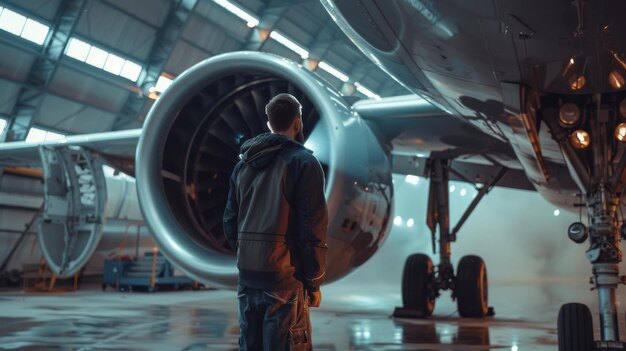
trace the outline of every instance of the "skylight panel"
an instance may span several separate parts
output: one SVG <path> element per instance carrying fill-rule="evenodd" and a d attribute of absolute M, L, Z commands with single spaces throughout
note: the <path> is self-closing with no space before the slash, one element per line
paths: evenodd
<path fill-rule="evenodd" d="M 0 29 L 4 30 L 18 36 L 21 34 L 27 18 L 26 17 L 15 12 L 5 8 L 0 15 Z"/>
<path fill-rule="evenodd" d="M 75 38 L 71 38 L 67 47 L 66 54 L 71 57 L 83 62 L 86 60 L 92 46 L 84 42 Z"/>
<path fill-rule="evenodd" d="M 142 70 L 142 66 L 134 62 L 87 43 L 76 38 L 71 38 L 67 46 L 65 54 L 73 58 L 108 72 L 112 74 L 117 75 L 136 82 Z"/>
<path fill-rule="evenodd" d="M 45 140 L 47 132 L 44 130 L 38 128 L 32 127 L 31 127 L 25 141 L 27 142 L 34 143 L 46 141 Z"/>
<path fill-rule="evenodd" d="M 103 68 L 108 56 L 108 52 L 99 48 L 92 46 L 85 62 L 91 65 L 101 69 Z"/>
<path fill-rule="evenodd" d="M 120 75 L 123 66 L 125 62 L 126 61 L 122 58 L 118 56 L 113 54 L 109 54 L 103 69 L 106 71 L 116 75 Z"/>
<path fill-rule="evenodd" d="M 35 43 L 39 45 L 43 44 L 47 36 L 49 31 L 49 27 L 37 21 L 30 19 L 27 19 L 22 31 L 21 37 Z"/>
<path fill-rule="evenodd" d="M 172 83 L 173 82 L 172 79 L 166 77 L 162 75 L 158 78 L 155 88 L 155 90 L 160 93 L 161 93 L 167 89 Z"/>
<path fill-rule="evenodd" d="M 307 59 L 309 56 L 309 52 L 299 45 L 284 36 L 277 31 L 273 31 L 270 33 L 270 37 L 283 45 L 293 51 L 300 55 L 302 59 Z"/>
<path fill-rule="evenodd" d="M 254 16 L 250 14 L 233 3 L 226 0 L 214 0 L 214 2 L 221 6 L 236 16 L 247 22 L 247 26 L 251 28 L 256 27 L 259 23 L 259 19 Z"/>
<path fill-rule="evenodd" d="M 126 60 L 122 68 L 120 75 L 121 76 L 130 80 L 134 82 L 136 82 L 141 72 L 142 68 L 141 66 L 131 61 L 127 60 Z"/>
<path fill-rule="evenodd" d="M 332 75 L 344 82 L 347 82 L 349 79 L 349 77 L 335 68 L 323 61 L 319 61 L 318 67 Z"/>
<path fill-rule="evenodd" d="M 48 141 L 53 140 L 57 140 L 65 138 L 65 135 L 57 133 L 51 131 L 47 131 L 46 134 L 45 139 L 43 140 Z"/>
<path fill-rule="evenodd" d="M 49 131 L 34 127 L 31 127 L 25 141 L 31 143 L 40 143 L 45 141 L 58 140 L 65 138 L 65 135 Z"/>

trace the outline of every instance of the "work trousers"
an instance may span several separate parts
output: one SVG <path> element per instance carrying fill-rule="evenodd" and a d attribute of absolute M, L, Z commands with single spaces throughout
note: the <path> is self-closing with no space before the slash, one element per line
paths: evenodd
<path fill-rule="evenodd" d="M 276 291 L 266 291 L 246 287 L 239 285 L 238 290 L 240 335 L 239 343 L 241 351 L 312 351 L 311 328 L 307 295 L 302 287 L 288 290 Z"/>

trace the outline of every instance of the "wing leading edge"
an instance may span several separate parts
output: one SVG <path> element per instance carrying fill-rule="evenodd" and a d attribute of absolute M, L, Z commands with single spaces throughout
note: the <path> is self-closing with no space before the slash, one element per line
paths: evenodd
<path fill-rule="evenodd" d="M 142 129 L 133 129 L 120 131 L 78 135 L 65 137 L 61 139 L 35 143 L 31 142 L 8 142 L 0 144 L 0 166 L 40 166 L 42 162 L 40 157 L 39 150 L 40 146 L 56 147 L 73 146 L 78 146 L 83 147 L 103 156 L 107 160 L 115 162 L 117 160 L 134 160 L 136 148 Z"/>
<path fill-rule="evenodd" d="M 501 186 L 529 190 L 535 190 L 526 175 L 511 146 L 497 137 L 487 134 L 462 119 L 444 112 L 416 95 L 408 95 L 374 100 L 364 100 L 353 104 L 353 110 L 375 127 L 382 142 L 389 146 L 393 159 L 393 173 L 410 174 L 425 176 L 427 172 L 426 161 L 430 158 L 448 159 L 451 172 L 451 179 L 473 183 L 487 183 L 497 175 L 503 166 L 509 170 L 497 185 Z"/>

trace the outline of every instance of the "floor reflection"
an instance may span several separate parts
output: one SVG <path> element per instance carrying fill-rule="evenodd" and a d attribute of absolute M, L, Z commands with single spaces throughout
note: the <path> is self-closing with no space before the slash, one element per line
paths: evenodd
<path fill-rule="evenodd" d="M 0 350 L 91 350 L 156 351 L 237 350 L 239 330 L 237 320 L 237 307 L 234 293 L 230 291 L 131 293 L 104 292 L 94 289 L 59 295 L 36 295 L 19 292 L 0 293 Z M 492 290 L 492 301 L 496 308 L 496 317 L 479 320 L 458 318 L 455 304 L 445 295 L 439 300 L 433 317 L 428 319 L 394 319 L 390 315 L 400 298 L 397 289 L 376 288 L 372 289 L 358 288 L 353 285 L 338 285 L 325 288 L 323 308 L 313 310 L 313 341 L 317 351 L 371 350 L 395 350 L 554 350 L 556 346 L 556 316 L 561 300 L 577 300 L 585 302 L 585 295 L 568 295 L 568 291 L 574 291 L 571 286 L 551 287 L 547 290 L 540 286 L 495 286 Z"/>
<path fill-rule="evenodd" d="M 460 346 L 485 346 L 482 350 L 488 350 L 490 345 L 489 328 L 485 326 L 470 326 L 460 325 L 454 326 L 443 324 L 428 323 L 424 324 L 416 324 L 412 323 L 395 321 L 396 331 L 394 337 L 403 344 L 440 344 Z"/>

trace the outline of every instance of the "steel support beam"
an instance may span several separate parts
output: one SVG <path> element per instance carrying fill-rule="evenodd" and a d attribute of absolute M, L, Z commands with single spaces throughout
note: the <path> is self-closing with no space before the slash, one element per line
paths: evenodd
<path fill-rule="evenodd" d="M 40 93 L 67 101 L 73 103 L 84 105 L 96 110 L 117 115 L 119 119 L 120 118 L 132 118 L 133 116 L 122 115 L 117 111 L 113 109 L 108 109 L 104 107 L 100 106 L 96 106 L 70 96 L 60 95 L 60 94 L 47 91 L 40 87 L 38 87 L 14 80 L 10 78 L 0 76 L 0 81 L 4 81 L 12 83 L 18 85 L 20 85 L 22 89 L 27 89 L 36 90 Z M 5 116 L 0 115 L 1 118 Z"/>
<path fill-rule="evenodd" d="M 42 47 L 42 55 L 38 56 L 32 66 L 25 85 L 23 85 L 12 111 L 5 133 L 0 137 L 1 141 L 18 141 L 25 140 L 41 105 L 43 94 L 47 89 L 57 69 L 59 60 L 63 53 L 84 7 L 85 0 L 67 0 L 60 3 L 53 25 L 47 38 Z"/>
<path fill-rule="evenodd" d="M 265 43 L 269 38 L 269 34 L 273 31 L 276 25 L 281 18 L 284 12 L 293 5 L 289 1 L 279 0 L 271 0 L 263 10 L 259 19 L 259 25 L 251 30 L 246 40 L 241 46 L 241 50 L 254 51 L 261 51 Z"/>
<path fill-rule="evenodd" d="M 150 89 L 155 87 L 157 81 L 166 65 L 171 53 L 180 37 L 186 24 L 198 1 L 199 0 L 176 0 L 172 5 L 171 9 L 163 25 L 158 31 L 147 62 L 143 66 L 143 68 L 137 83 L 140 93 L 136 94 L 130 94 L 123 107 L 121 113 L 122 116 L 135 116 L 131 119 L 125 118 L 118 118 L 113 125 L 113 130 L 117 130 L 128 129 L 130 125 L 134 122 L 143 108 L 147 101 L 147 96 L 151 93 Z"/>

